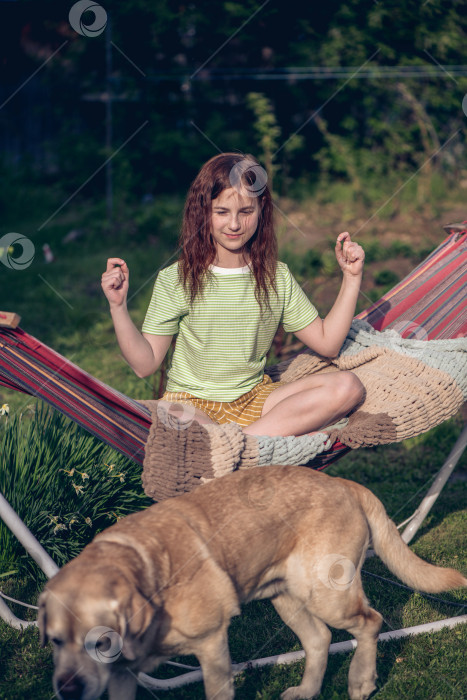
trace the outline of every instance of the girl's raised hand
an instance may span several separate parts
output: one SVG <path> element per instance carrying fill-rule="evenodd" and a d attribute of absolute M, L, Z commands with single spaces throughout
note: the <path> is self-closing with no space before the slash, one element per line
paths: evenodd
<path fill-rule="evenodd" d="M 108 258 L 106 271 L 102 274 L 101 283 L 102 288 L 111 306 L 122 306 L 126 301 L 129 285 L 129 270 L 125 261 L 119 258 Z"/>
<path fill-rule="evenodd" d="M 344 274 L 348 274 L 354 276 L 358 276 L 362 274 L 365 255 L 363 248 L 359 244 L 352 242 L 349 232 L 343 232 L 338 235 L 335 250 L 336 258 Z"/>

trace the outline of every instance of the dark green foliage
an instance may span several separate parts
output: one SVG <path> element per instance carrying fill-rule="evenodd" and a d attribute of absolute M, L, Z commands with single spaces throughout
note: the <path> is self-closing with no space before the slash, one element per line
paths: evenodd
<path fill-rule="evenodd" d="M 400 279 L 398 275 L 392 271 L 387 269 L 384 269 L 374 274 L 374 280 L 377 285 L 381 285 L 383 286 L 388 285 L 392 286 L 396 284 Z"/>
<path fill-rule="evenodd" d="M 132 0 L 123 4 L 110 0 L 104 5 L 112 21 L 112 72 L 106 77 L 105 33 L 91 40 L 70 32 L 67 44 L 25 89 L 33 111 L 13 100 L 3 107 L 3 119 L 7 127 L 6 153 L 10 167 L 23 183 L 37 177 L 71 195 L 89 179 L 80 194 L 98 200 L 105 193 L 105 170 L 100 167 L 112 154 L 116 200 L 139 199 L 148 193 L 185 191 L 203 161 L 220 150 L 256 151 L 275 172 L 274 187 L 280 194 L 318 187 L 323 198 L 332 198 L 332 187 L 340 180 L 351 184 L 353 197 L 365 204 L 388 195 L 380 216 L 390 216 L 406 201 L 439 201 L 462 176 L 464 153 L 462 100 L 467 90 L 467 78 L 438 67 L 466 64 L 466 14 L 461 2 L 447 6 L 440 0 L 423 3 L 374 2 L 370 0 L 336 1 L 318 9 L 295 0 L 275 3 L 239 2 L 212 3 L 208 0 L 182 6 L 172 0 Z M 12 92 L 41 65 L 50 48 L 63 42 L 69 7 L 58 0 L 39 3 L 2 4 L 6 82 Z M 106 148 L 104 93 L 110 89 L 114 98 L 112 144 Z M 18 115 L 30 133 L 28 147 L 14 145 L 13 135 Z M 302 79 L 309 67 L 329 69 L 316 80 Z M 401 67 L 398 75 L 370 74 L 370 69 Z M 19 39 L 25 27 L 31 40 L 26 50 Z M 408 69 L 429 72 L 420 77 L 403 73 Z M 0 200 L 11 201 L 2 191 Z M 11 149 L 18 157 L 8 158 Z"/>
<path fill-rule="evenodd" d="M 78 554 L 97 532 L 114 523 L 118 518 L 147 506 L 151 501 L 143 494 L 139 467 L 87 433 L 62 415 L 44 408 L 39 408 L 32 414 L 17 414 L 12 418 L 0 417 L 0 490 L 57 564 L 61 565 Z M 0 520 L 0 573 L 13 569 L 23 572 L 25 568 L 37 574 L 36 566 L 6 526 Z"/>
<path fill-rule="evenodd" d="M 301 255 L 296 253 L 291 248 L 286 248 L 281 251 L 280 259 L 288 265 L 292 272 L 300 281 L 304 281 L 306 279 L 311 279 L 321 271 L 322 267 L 322 256 L 319 252 L 312 248 L 311 248 Z"/>

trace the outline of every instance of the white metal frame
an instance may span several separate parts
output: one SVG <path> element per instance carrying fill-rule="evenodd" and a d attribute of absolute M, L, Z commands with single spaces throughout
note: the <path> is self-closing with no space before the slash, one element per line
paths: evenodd
<path fill-rule="evenodd" d="M 432 485 L 419 506 L 411 517 L 404 522 L 408 524 L 402 534 L 402 538 L 407 544 L 411 541 L 439 496 L 444 486 L 451 475 L 456 465 L 467 445 L 467 423 L 466 423 L 459 437 Z"/>

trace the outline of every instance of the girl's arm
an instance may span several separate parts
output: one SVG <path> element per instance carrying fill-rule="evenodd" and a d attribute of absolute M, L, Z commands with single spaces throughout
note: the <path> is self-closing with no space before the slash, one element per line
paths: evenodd
<path fill-rule="evenodd" d="M 144 377 L 153 373 L 158 369 L 170 346 L 172 336 L 162 336 L 146 334 L 141 334 L 132 321 L 127 310 L 127 296 L 129 285 L 129 270 L 124 260 L 117 258 L 110 258 L 107 262 L 107 268 L 102 277 L 102 288 L 109 302 L 111 314 L 119 346 L 124 358 L 138 377 Z"/>
<path fill-rule="evenodd" d="M 345 232 L 338 235 L 335 252 L 338 262 L 343 272 L 342 284 L 336 301 L 324 320 L 317 318 L 305 328 L 295 333 L 298 339 L 320 355 L 327 357 L 336 357 L 347 335 L 354 315 L 362 277 L 364 257 L 364 252 L 361 246 L 351 241 L 349 232 Z"/>

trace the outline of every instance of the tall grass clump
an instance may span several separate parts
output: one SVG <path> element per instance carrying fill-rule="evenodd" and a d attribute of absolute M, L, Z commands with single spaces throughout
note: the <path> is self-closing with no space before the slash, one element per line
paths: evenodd
<path fill-rule="evenodd" d="M 141 468 L 86 432 L 63 415 L 39 404 L 32 416 L 17 414 L 13 418 L 0 417 L 0 490 L 39 541 L 59 566 L 79 553 L 95 534 L 127 514 L 140 510 L 151 503 L 142 490 L 141 481 Z M 0 566 L 3 571 L 12 569 L 19 573 L 36 572 L 35 565 L 9 529 L 0 520 Z"/>

